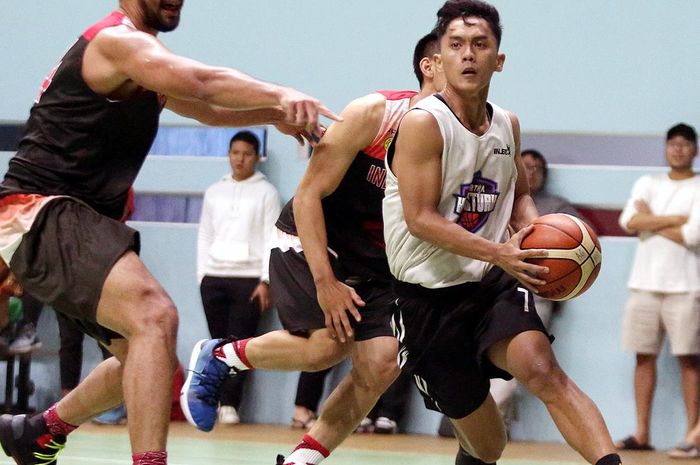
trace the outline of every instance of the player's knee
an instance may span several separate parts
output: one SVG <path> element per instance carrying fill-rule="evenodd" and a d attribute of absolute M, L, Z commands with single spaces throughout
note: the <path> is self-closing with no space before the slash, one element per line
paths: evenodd
<path fill-rule="evenodd" d="M 542 400 L 546 400 L 551 397 L 556 397 L 562 390 L 566 388 L 568 378 L 559 366 L 555 359 L 551 357 L 544 357 L 534 361 L 523 371 L 518 379 L 526 388 Z"/>
<path fill-rule="evenodd" d="M 143 311 L 138 314 L 135 331 L 149 333 L 165 340 L 174 340 L 177 332 L 179 321 L 176 307 L 172 301 L 162 289 L 146 288 L 140 292 L 140 297 L 143 304 Z"/>
<path fill-rule="evenodd" d="M 383 393 L 396 379 L 401 372 L 396 361 L 395 357 L 381 357 L 368 363 L 356 363 L 353 360 L 353 374 L 356 384 L 369 391 Z"/>

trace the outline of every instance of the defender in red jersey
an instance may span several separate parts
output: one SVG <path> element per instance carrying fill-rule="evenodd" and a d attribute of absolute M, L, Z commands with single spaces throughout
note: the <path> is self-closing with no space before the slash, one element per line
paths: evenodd
<path fill-rule="evenodd" d="M 214 427 L 219 393 L 217 383 L 231 371 L 238 372 L 252 368 L 316 371 L 333 366 L 348 356 L 352 357 L 353 369 L 327 400 L 317 421 L 292 454 L 283 463 L 288 464 L 317 464 L 341 443 L 356 427 L 399 373 L 397 362 L 397 343 L 390 326 L 393 296 L 382 232 L 382 200 L 384 193 L 384 157 L 401 118 L 417 101 L 441 88 L 441 76 L 436 75 L 433 59 L 438 47 L 436 37 L 430 33 L 419 41 L 414 51 L 414 67 L 421 86 L 421 92 L 376 92 L 352 101 L 342 112 L 344 123 L 329 128 L 314 150 L 310 163 L 293 199 L 284 209 L 277 223 L 276 243 L 272 245 L 270 261 L 270 291 L 284 329 L 246 340 L 202 340 L 193 349 L 189 375 L 182 392 L 181 403 L 188 420 L 204 431 Z"/>
<path fill-rule="evenodd" d="M 164 464 L 171 397 L 171 381 L 176 365 L 177 312 L 172 301 L 138 258 L 139 233 L 119 222 L 132 184 L 155 137 L 160 113 L 163 107 L 210 125 L 235 126 L 271 123 L 294 138 L 314 140 L 320 136 L 319 115 L 340 120 L 318 100 L 290 88 L 262 82 L 233 69 L 211 67 L 171 53 L 156 37 L 158 32 L 172 31 L 179 23 L 183 0 L 120 0 L 119 9 L 85 31 L 46 78 L 32 109 L 19 148 L 0 187 L 0 254 L 2 258 L 0 290 L 5 294 L 21 294 L 21 287 L 75 321 L 116 355 L 102 363 L 74 390 L 46 412 L 31 417 L 6 415 L 0 418 L 0 441 L 6 453 L 20 465 L 54 463 L 68 433 L 86 420 L 125 401 L 129 414 L 129 427 L 134 463 Z M 12 273 L 2 272 L 7 264 Z"/>

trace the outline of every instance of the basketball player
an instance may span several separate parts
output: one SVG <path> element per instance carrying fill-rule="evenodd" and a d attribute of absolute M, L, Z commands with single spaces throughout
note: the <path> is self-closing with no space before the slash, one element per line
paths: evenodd
<path fill-rule="evenodd" d="M 33 107 L 17 154 L 13 157 L 0 190 L 0 253 L 19 283 L 34 296 L 78 322 L 85 332 L 103 342 L 115 356 L 100 364 L 75 390 L 45 412 L 32 417 L 4 415 L 0 420 L 0 443 L 17 464 L 56 463 L 56 455 L 64 446 L 65 436 L 86 420 L 125 401 L 129 414 L 129 428 L 134 464 L 165 464 L 172 378 L 176 365 L 177 312 L 171 300 L 138 258 L 139 233 L 119 222 L 128 193 L 156 134 L 159 115 L 163 107 L 208 124 L 231 126 L 279 122 L 281 130 L 296 137 L 320 135 L 319 114 L 339 119 L 317 100 L 295 90 L 261 82 L 233 69 L 211 67 L 170 53 L 155 36 L 178 27 L 183 0 L 120 0 L 119 9 L 85 31 L 48 76 Z"/>
<path fill-rule="evenodd" d="M 287 465 L 316 465 L 341 443 L 356 427 L 399 373 L 396 358 L 398 346 L 390 327 L 393 297 L 383 240 L 381 202 L 384 192 L 384 156 L 400 119 L 414 103 L 442 87 L 432 65 L 438 42 L 430 33 L 419 41 L 414 52 L 414 69 L 421 86 L 421 92 L 378 92 L 354 100 L 342 111 L 343 124 L 331 126 L 317 145 L 293 200 L 286 205 L 279 219 L 270 260 L 270 291 L 284 328 L 255 338 L 232 341 L 216 339 L 199 341 L 194 348 L 188 376 L 181 395 L 182 407 L 188 420 L 200 429 L 208 431 L 214 426 L 221 384 L 231 370 L 236 373 L 254 368 L 316 371 L 335 365 L 350 354 L 353 362 L 352 370 L 326 401 L 319 418 L 294 451 L 283 463 Z"/>
<path fill-rule="evenodd" d="M 519 124 L 516 116 L 487 101 L 492 73 L 502 71 L 505 55 L 499 52 L 501 33 L 499 14 L 493 6 L 479 0 L 450 0 L 439 10 L 436 31 L 441 43 L 437 63 L 448 81 L 444 91 L 420 101 L 403 119 L 387 156 L 387 181 L 384 213 L 386 248 L 397 297 L 393 323 L 400 343 L 399 358 L 402 368 L 412 373 L 428 408 L 450 416 L 461 448 L 456 461 L 457 465 L 493 463 L 500 457 L 506 442 L 505 428 L 489 390 L 489 377 L 515 378 L 543 401 L 565 438 L 588 462 L 600 465 L 616 465 L 620 463 L 605 424 L 596 406 L 564 373 L 555 360 L 546 331 L 535 310 L 530 288 L 545 282 L 536 276 L 548 269 L 525 262 L 528 257 L 543 256 L 544 250 L 520 250 L 519 243 L 532 228 L 526 225 L 539 215 L 530 196 L 519 152 Z M 517 232 L 507 240 L 509 225 Z"/>

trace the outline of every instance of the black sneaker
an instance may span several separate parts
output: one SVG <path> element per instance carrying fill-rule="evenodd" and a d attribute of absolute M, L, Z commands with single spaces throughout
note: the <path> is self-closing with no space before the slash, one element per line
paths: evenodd
<path fill-rule="evenodd" d="M 285 456 L 278 454 L 276 458 L 276 465 L 282 465 L 284 464 Z"/>
<path fill-rule="evenodd" d="M 41 414 L 29 418 L 25 415 L 18 415 L 14 416 L 7 414 L 0 416 L 0 442 L 6 455 L 14 459 L 17 465 L 52 465 L 57 464 L 57 454 L 65 447 L 66 437 L 62 435 L 52 435 L 48 430 Z"/>

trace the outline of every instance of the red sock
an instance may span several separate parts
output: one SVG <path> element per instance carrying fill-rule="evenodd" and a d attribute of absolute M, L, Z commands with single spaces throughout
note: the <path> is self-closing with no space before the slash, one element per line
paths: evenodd
<path fill-rule="evenodd" d="M 251 338 L 233 341 L 215 348 L 213 352 L 214 357 L 219 359 L 237 371 L 242 371 L 254 368 L 249 361 L 245 353 L 247 343 L 253 338 Z"/>
<path fill-rule="evenodd" d="M 302 441 L 286 459 L 283 465 L 315 465 L 319 463 L 331 453 L 310 435 L 305 434 Z"/>
<path fill-rule="evenodd" d="M 67 423 L 61 419 L 58 415 L 56 411 L 56 404 L 52 406 L 42 414 L 43 418 L 46 423 L 48 431 L 54 435 L 62 435 L 67 436 L 71 432 L 75 430 L 78 426 Z"/>
<path fill-rule="evenodd" d="M 163 451 L 151 451 L 149 452 L 145 452 L 132 455 L 133 465 L 167 465 L 167 452 Z"/>

